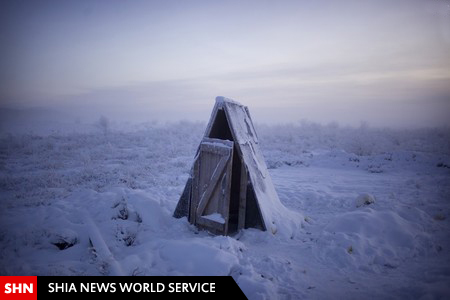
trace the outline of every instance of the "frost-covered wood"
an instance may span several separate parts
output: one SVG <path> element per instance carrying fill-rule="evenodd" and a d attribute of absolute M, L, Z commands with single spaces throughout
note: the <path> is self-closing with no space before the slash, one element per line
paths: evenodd
<path fill-rule="evenodd" d="M 238 230 L 240 229 L 244 229 L 245 227 L 245 220 L 246 204 L 247 184 L 247 177 L 248 179 L 247 170 L 244 163 L 243 165 L 242 163 L 241 170 L 240 190 L 239 201 L 239 207 L 238 226 Z"/>
<path fill-rule="evenodd" d="M 203 141 L 199 147 L 190 177 L 174 213 L 175 217 L 187 216 L 191 224 L 198 224 L 198 216 L 220 212 L 225 221 L 224 230 L 218 233 L 226 234 L 231 233 L 243 228 L 255 227 L 275 233 L 281 231 L 289 236 L 299 227 L 301 217 L 287 210 L 280 202 L 268 172 L 267 167 L 259 147 L 259 141 L 248 108 L 233 100 L 218 96 L 205 132 Z M 227 165 L 224 158 L 218 159 L 219 155 L 225 155 L 228 147 L 230 147 Z M 190 207 L 189 215 L 186 214 L 188 202 Z M 201 221 L 206 224 L 212 221 Z"/>
<path fill-rule="evenodd" d="M 86 214 L 83 215 L 85 225 L 87 226 L 87 231 L 89 235 L 89 239 L 99 258 L 101 260 L 109 267 L 109 275 L 116 276 L 123 276 L 124 273 L 121 267 L 110 251 L 98 228 L 91 218 Z"/>
<path fill-rule="evenodd" d="M 228 234 L 228 216 L 230 197 L 231 171 L 231 163 L 233 156 L 233 142 L 216 139 L 204 138 L 200 146 L 198 155 L 194 165 L 194 171 L 192 177 L 192 194 L 190 214 L 190 222 L 200 227 L 215 233 L 224 234 Z M 203 217 L 215 214 L 221 215 L 225 222 L 217 222 L 213 219 Z"/>

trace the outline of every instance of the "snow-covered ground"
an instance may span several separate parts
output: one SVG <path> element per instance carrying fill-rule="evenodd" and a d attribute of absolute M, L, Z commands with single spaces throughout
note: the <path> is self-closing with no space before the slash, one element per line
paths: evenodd
<path fill-rule="evenodd" d="M 429 299 L 450 298 L 450 129 L 428 129 L 402 130 L 361 128 L 342 128 L 333 123 L 327 126 L 305 123 L 295 125 L 257 126 L 260 141 L 276 189 L 283 204 L 304 216 L 303 227 L 290 238 L 252 229 L 243 231 L 232 237 L 215 236 L 199 231 L 184 219 L 174 219 L 172 215 L 188 175 L 196 148 L 203 134 L 205 124 L 184 122 L 175 124 L 148 124 L 121 126 L 109 123 L 95 127 L 76 123 L 72 129 L 30 134 L 2 134 L 0 140 L 0 275 L 231 275 L 250 299 L 397 298 Z M 91 246 L 89 236 L 98 238 L 105 248 Z"/>

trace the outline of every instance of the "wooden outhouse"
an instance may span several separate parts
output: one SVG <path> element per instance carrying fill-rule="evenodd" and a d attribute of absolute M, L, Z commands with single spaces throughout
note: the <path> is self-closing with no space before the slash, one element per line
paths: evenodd
<path fill-rule="evenodd" d="M 205 229 L 213 233 L 227 235 L 232 234 L 243 228 L 255 228 L 276 231 L 276 219 L 280 214 L 275 216 L 273 212 L 280 212 L 280 207 L 284 208 L 279 199 L 273 185 L 264 160 L 259 148 L 259 142 L 247 107 L 230 99 L 218 96 L 204 135 L 196 154 L 191 172 L 174 213 L 174 217 L 179 218 L 186 216 L 190 222 L 201 229 Z"/>

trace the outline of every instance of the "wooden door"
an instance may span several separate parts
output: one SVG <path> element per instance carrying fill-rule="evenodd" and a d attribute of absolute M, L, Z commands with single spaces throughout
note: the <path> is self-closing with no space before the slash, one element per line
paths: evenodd
<path fill-rule="evenodd" d="M 233 147 L 234 143 L 232 141 L 208 138 L 204 138 L 200 145 L 199 153 L 194 163 L 192 187 L 192 195 L 190 209 L 190 222 L 196 225 L 200 228 L 206 229 L 213 233 L 226 235 L 228 232 L 228 227 L 230 200 L 231 179 L 233 154 Z"/>

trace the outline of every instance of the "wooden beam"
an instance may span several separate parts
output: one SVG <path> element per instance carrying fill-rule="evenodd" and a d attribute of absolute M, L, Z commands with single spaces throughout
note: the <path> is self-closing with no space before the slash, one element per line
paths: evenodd
<path fill-rule="evenodd" d="M 247 187 L 248 177 L 247 173 L 247 169 L 244 161 L 242 159 L 241 162 L 241 171 L 240 190 L 239 201 L 238 222 L 238 230 L 246 228 L 245 227 L 246 204 Z"/>
<path fill-rule="evenodd" d="M 231 151 L 227 166 L 226 167 L 225 173 L 226 181 L 226 186 L 221 188 L 225 189 L 225 194 L 223 200 L 223 205 L 222 210 L 225 221 L 223 233 L 224 235 L 228 235 L 229 220 L 229 216 L 231 193 L 232 174 L 232 170 L 234 151 Z"/>
<path fill-rule="evenodd" d="M 199 187 L 199 178 L 198 174 L 199 170 L 199 165 L 200 155 L 198 155 L 196 160 L 194 162 L 193 171 L 193 175 L 191 188 L 192 188 L 190 205 L 189 222 L 192 224 L 196 224 L 196 210 L 198 201 Z"/>
<path fill-rule="evenodd" d="M 224 230 L 225 224 L 219 223 L 212 220 L 201 217 L 200 216 L 197 220 L 197 225 L 199 225 L 206 229 L 214 229 L 215 232 L 212 233 L 219 234 L 224 234 Z"/>
<path fill-rule="evenodd" d="M 201 147 L 201 151 L 220 155 L 222 156 L 229 155 L 230 149 L 229 150 L 228 145 L 224 144 L 224 145 L 228 147 L 225 147 L 216 146 L 212 144 L 206 144 L 202 143 L 200 147 Z"/>
<path fill-rule="evenodd" d="M 83 213 L 84 222 L 86 226 L 90 241 L 97 254 L 99 260 L 104 262 L 109 268 L 109 275 L 116 276 L 121 276 L 125 275 L 125 274 L 120 265 L 114 257 L 110 251 L 108 246 L 102 236 L 98 228 L 91 218 L 89 217 L 87 213 Z"/>

